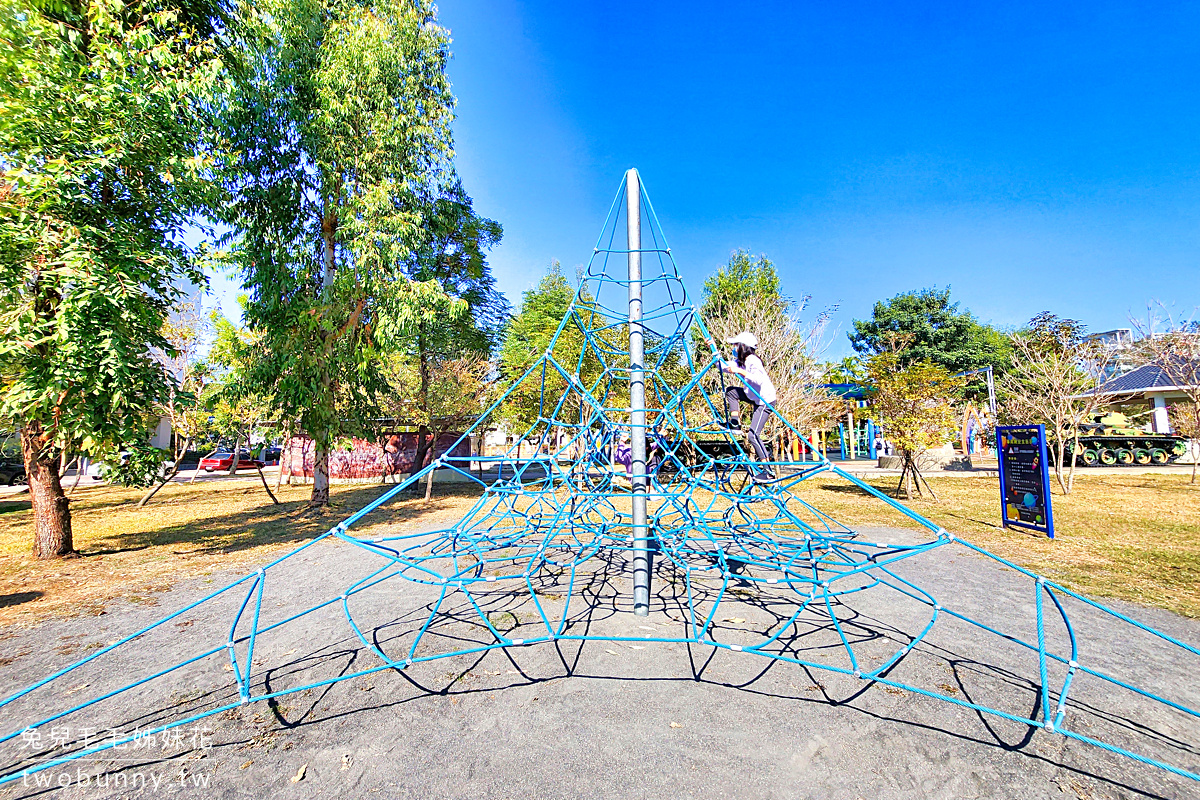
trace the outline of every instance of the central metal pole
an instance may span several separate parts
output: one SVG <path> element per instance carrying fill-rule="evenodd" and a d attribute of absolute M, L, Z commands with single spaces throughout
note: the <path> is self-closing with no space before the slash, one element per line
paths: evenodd
<path fill-rule="evenodd" d="M 629 289 L 630 397 L 630 424 L 632 500 L 634 613 L 639 616 L 647 616 L 649 611 L 651 559 L 647 521 L 647 484 L 644 365 L 644 342 L 642 318 L 640 180 L 635 168 L 626 172 Z"/>

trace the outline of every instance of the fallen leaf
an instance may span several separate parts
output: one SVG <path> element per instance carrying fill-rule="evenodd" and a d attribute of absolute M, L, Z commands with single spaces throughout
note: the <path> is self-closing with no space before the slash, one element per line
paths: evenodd
<path fill-rule="evenodd" d="M 350 754 L 343 754 L 342 759 L 342 764 L 341 768 L 343 771 L 349 769 L 351 764 L 351 758 Z"/>
<path fill-rule="evenodd" d="M 518 670 L 508 670 L 506 674 L 520 674 Z"/>
<path fill-rule="evenodd" d="M 240 765 L 239 770 L 244 770 L 253 764 L 253 760 L 247 760 Z"/>
<path fill-rule="evenodd" d="M 610 649 L 606 649 L 605 652 L 606 652 L 613 655 L 618 655 L 620 654 L 615 651 Z"/>
<path fill-rule="evenodd" d="M 738 624 L 746 622 L 744 618 L 736 617 L 727 617 L 722 619 L 723 622 L 728 622 Z"/>
<path fill-rule="evenodd" d="M 490 671 L 485 669 L 483 671 L 485 675 L 494 676 L 502 675 L 501 671 Z"/>
<path fill-rule="evenodd" d="M 86 688 L 91 684 L 85 683 L 76 686 L 66 691 L 65 694 L 69 695 Z"/>
<path fill-rule="evenodd" d="M 297 783 L 305 778 L 307 767 L 307 762 L 301 766 L 295 775 L 291 778 L 291 782 Z"/>
<path fill-rule="evenodd" d="M 286 656 L 291 655 L 297 652 L 297 649 L 291 649 L 291 650 L 284 652 L 283 655 Z"/>
<path fill-rule="evenodd" d="M 630 645 L 628 646 L 632 649 L 638 650 L 645 649 L 643 646 Z"/>
<path fill-rule="evenodd" d="M 229 664 L 225 664 L 223 668 L 224 671 L 231 672 L 234 670 L 233 666 Z"/>
<path fill-rule="evenodd" d="M 640 625 L 638 627 L 644 630 L 655 631 L 656 629 L 654 626 Z"/>
<path fill-rule="evenodd" d="M 684 727 L 680 723 L 672 721 L 669 724 L 671 728 L 680 728 Z"/>

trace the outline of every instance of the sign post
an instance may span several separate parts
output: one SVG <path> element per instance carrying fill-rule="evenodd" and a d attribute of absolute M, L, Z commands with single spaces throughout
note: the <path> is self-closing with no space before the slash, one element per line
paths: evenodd
<path fill-rule="evenodd" d="M 1044 426 L 1040 425 L 998 426 L 996 430 L 1001 498 L 1002 524 L 1006 527 L 1012 526 L 1025 528 L 1045 533 L 1053 540 L 1054 533 L 1046 442 Z"/>

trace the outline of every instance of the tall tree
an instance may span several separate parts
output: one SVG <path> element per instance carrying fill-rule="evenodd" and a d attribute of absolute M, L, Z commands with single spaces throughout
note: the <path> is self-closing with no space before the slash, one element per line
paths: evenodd
<path fill-rule="evenodd" d="M 719 312 L 721 308 L 752 298 L 765 298 L 782 310 L 789 305 L 789 300 L 783 295 L 781 282 L 774 264 L 765 254 L 754 256 L 744 249 L 738 249 L 732 253 L 729 260 L 703 283 L 704 299 L 700 310 L 706 316 Z"/>
<path fill-rule="evenodd" d="M 891 340 L 899 338 L 907 342 L 897 362 L 902 365 L 925 361 L 940 365 L 952 374 L 992 366 L 997 373 L 1003 373 L 1009 363 L 1011 346 L 1005 334 L 991 326 L 980 323 L 969 311 L 959 309 L 959 304 L 951 301 L 950 292 L 948 288 L 944 290 L 930 289 L 901 293 L 886 301 L 875 302 L 870 320 L 853 320 L 853 331 L 847 334 L 855 351 L 866 358 L 891 351 Z M 983 384 L 978 384 L 968 394 L 981 395 L 985 390 Z"/>
<path fill-rule="evenodd" d="M 1113 353 L 1084 335 L 1085 328 L 1081 323 L 1044 313 L 1032 319 L 1025 329 L 1012 335 L 1013 353 L 1009 371 L 999 380 L 998 391 L 1003 398 L 1001 414 L 1011 422 L 1020 424 L 1041 423 L 1045 425 L 1048 442 L 1053 457 L 1056 479 L 1064 495 L 1073 490 L 1080 431 L 1078 427 L 1111 399 L 1103 391 L 1106 363 Z"/>
<path fill-rule="evenodd" d="M 465 307 L 465 313 L 435 318 L 423 317 L 417 320 L 400 358 L 387 359 L 390 391 L 412 391 L 412 397 L 402 399 L 403 420 L 418 427 L 417 448 L 412 467 L 412 475 L 423 468 L 440 434 L 471 421 L 487 407 L 479 407 L 478 398 L 487 398 L 493 370 L 490 359 L 500 342 L 512 308 L 496 287 L 486 260 L 488 250 L 501 240 L 502 228 L 499 223 L 475 214 L 471 199 L 457 181 L 432 205 L 420 244 L 403 263 L 405 276 L 411 281 L 435 283 L 450 298 Z"/>
<path fill-rule="evenodd" d="M 568 313 L 576 293 L 562 272 L 560 264 L 555 260 L 537 286 L 523 293 L 521 308 L 509 325 L 500 352 L 500 372 L 506 385 L 519 379 L 549 348 L 554 335 Z M 501 410 L 501 417 L 522 434 L 536 426 L 540 417 L 550 412 L 567 389 L 567 383 L 555 369 L 546 368 L 514 388 Z M 593 350 L 587 347 L 586 338 L 577 317 L 573 315 L 567 322 L 554 347 L 554 359 L 569 371 L 582 361 L 580 377 L 584 384 L 589 386 L 600 377 L 601 365 Z M 567 413 L 578 409 L 566 408 Z M 586 297 L 583 306 L 586 315 Z"/>
<path fill-rule="evenodd" d="M 219 0 L 167 0 L 149 5 L 113 0 L 71 0 L 62 3 L 0 0 L 0 290 L 0 416 L 10 416 L 20 428 L 33 506 L 36 557 L 49 558 L 73 552 L 69 507 L 60 482 L 57 451 L 64 448 L 96 455 L 144 437 L 150 408 L 168 399 L 171 377 L 151 351 L 172 351 L 162 326 L 184 283 L 204 280 L 181 236 L 185 223 L 210 203 L 203 114 L 223 68 L 216 40 L 224 12 Z"/>
<path fill-rule="evenodd" d="M 464 312 L 464 304 L 449 297 L 436 282 L 407 279 L 404 264 L 423 239 L 423 226 L 443 187 L 454 185 L 450 166 L 453 99 L 445 72 L 449 41 L 447 32 L 437 24 L 433 5 L 423 0 L 267 0 L 244 47 L 252 68 L 243 74 L 224 111 L 222 130 L 232 157 L 224 172 L 232 199 L 222 218 L 232 229 L 233 255 L 251 297 L 244 318 L 263 338 L 255 371 L 261 394 L 274 397 L 278 416 L 295 421 L 315 442 L 313 506 L 329 503 L 328 452 L 337 438 L 362 431 L 385 384 L 378 370 L 380 349 L 396 349 L 417 323 Z"/>
<path fill-rule="evenodd" d="M 783 294 L 780 280 L 774 265 L 765 255 L 753 257 L 744 249 L 733 252 L 727 263 L 705 281 L 700 311 L 709 332 L 723 351 L 724 341 L 745 330 L 753 331 L 759 339 L 758 352 L 771 375 L 777 392 L 775 409 L 801 433 L 821 424 L 833 412 L 833 398 L 821 385 L 827 367 L 819 359 L 832 309 L 816 314 L 810 321 L 802 319 L 811 299 L 808 295 L 795 300 Z M 700 358 L 704 361 L 709 350 L 707 342 L 695 343 Z"/>

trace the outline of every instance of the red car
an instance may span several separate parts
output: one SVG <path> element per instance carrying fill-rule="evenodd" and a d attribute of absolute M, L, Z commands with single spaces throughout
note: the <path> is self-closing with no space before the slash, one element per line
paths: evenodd
<path fill-rule="evenodd" d="M 218 470 L 228 471 L 232 465 L 233 457 L 232 452 L 217 452 L 199 462 L 199 468 L 207 472 L 212 472 Z M 265 466 L 264 462 L 254 458 L 248 453 L 242 452 L 239 458 L 238 468 L 258 469 Z"/>

